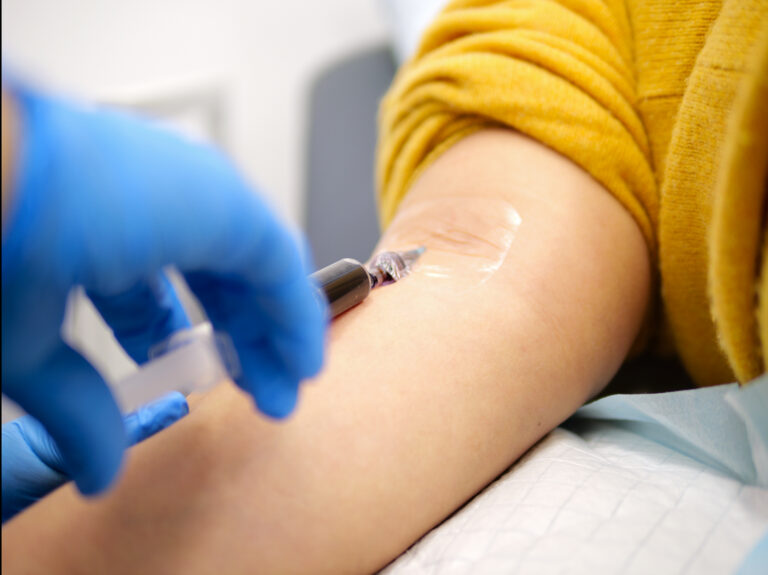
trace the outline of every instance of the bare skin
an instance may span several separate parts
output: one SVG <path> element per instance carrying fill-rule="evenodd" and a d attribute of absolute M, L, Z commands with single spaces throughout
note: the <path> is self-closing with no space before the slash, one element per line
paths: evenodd
<path fill-rule="evenodd" d="M 401 282 L 375 291 L 364 303 L 335 321 L 330 332 L 327 365 L 319 378 L 305 387 L 296 415 L 281 425 L 257 416 L 249 399 L 226 382 L 195 402 L 189 417 L 134 449 L 118 486 L 101 500 L 83 501 L 72 488 L 63 488 L 3 527 L 2 570 L 8 573 L 365 573 L 381 568 L 496 477 L 534 443 L 605 386 L 624 359 L 642 323 L 649 295 L 649 260 L 643 239 L 633 220 L 601 186 L 567 160 L 530 139 L 510 131 L 494 130 L 472 135 L 449 150 L 420 176 L 377 250 L 424 243 L 428 250 L 415 273 Z M 488 237 L 500 232 L 496 216 L 481 217 L 484 204 L 508 205 L 520 219 L 504 257 L 492 274 L 462 273 L 488 254 Z M 466 210 L 446 208 L 449 197 L 479 208 Z M 459 270 L 452 279 L 426 273 L 437 268 Z M 418 226 L 406 213 L 419 210 Z"/>

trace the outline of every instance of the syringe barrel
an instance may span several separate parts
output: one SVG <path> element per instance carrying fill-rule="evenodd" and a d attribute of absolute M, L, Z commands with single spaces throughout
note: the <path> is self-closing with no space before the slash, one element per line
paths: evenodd
<path fill-rule="evenodd" d="M 310 276 L 324 293 L 328 301 L 332 317 L 336 317 L 345 311 L 361 303 L 368 295 L 372 288 L 372 279 L 366 268 L 359 262 L 353 259 L 345 258 L 319 270 Z"/>

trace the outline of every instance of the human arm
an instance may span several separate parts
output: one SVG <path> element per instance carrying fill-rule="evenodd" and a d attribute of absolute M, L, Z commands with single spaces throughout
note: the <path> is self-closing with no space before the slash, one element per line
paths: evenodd
<path fill-rule="evenodd" d="M 281 572 L 369 572 L 382 567 L 478 491 L 606 384 L 626 355 L 643 321 L 650 285 L 647 247 L 634 221 L 612 197 L 579 168 L 542 145 L 512 131 L 488 131 L 466 138 L 437 159 L 412 186 L 401 213 L 422 204 L 424 211 L 418 227 L 396 218 L 377 249 L 401 248 L 408 240 L 427 244 L 420 269 L 402 282 L 376 290 L 364 303 L 339 318 L 331 327 L 327 367 L 315 383 L 305 387 L 299 410 L 281 426 L 253 416 L 247 400 L 234 387 L 224 384 L 203 398 L 183 421 L 133 450 L 126 472 L 114 492 L 96 502 L 84 502 L 66 488 L 9 522 L 3 530 L 2 569 L 56 573 L 76 569 L 82 572 L 224 573 Z M 509 205 L 521 218 L 503 263 L 490 277 L 459 273 L 474 266 L 478 258 L 464 254 L 485 248 L 489 230 L 483 217 L 463 217 L 474 210 L 441 211 L 446 197 L 456 197 L 475 205 Z M 452 271 L 448 280 L 423 273 L 429 267 Z"/>

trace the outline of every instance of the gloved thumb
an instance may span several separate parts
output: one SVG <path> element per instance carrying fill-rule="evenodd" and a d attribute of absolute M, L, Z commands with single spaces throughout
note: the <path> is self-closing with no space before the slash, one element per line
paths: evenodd
<path fill-rule="evenodd" d="M 127 442 L 122 416 L 109 389 L 97 372 L 82 356 L 62 342 L 37 371 L 18 381 L 12 377 L 4 382 L 4 393 L 44 426 L 56 444 L 63 460 L 65 474 L 73 479 L 81 493 L 85 495 L 95 495 L 105 490 L 115 478 L 120 468 Z"/>

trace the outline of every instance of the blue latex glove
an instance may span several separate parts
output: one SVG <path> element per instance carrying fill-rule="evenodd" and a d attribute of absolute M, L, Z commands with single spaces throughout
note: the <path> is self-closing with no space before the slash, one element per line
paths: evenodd
<path fill-rule="evenodd" d="M 61 454 L 52 439 L 38 421 L 28 415 L 2 425 L 2 523 L 68 481 Z M 130 445 L 140 442 L 172 424 L 188 413 L 188 406 L 185 398 L 181 393 L 173 392 L 142 407 L 124 418 L 125 428 Z"/>
<path fill-rule="evenodd" d="M 64 467 L 83 494 L 95 494 L 107 487 L 117 473 L 126 443 L 121 416 L 108 388 L 89 363 L 61 340 L 60 331 L 67 294 L 73 286 L 82 285 L 133 359 L 145 362 L 148 348 L 188 322 L 161 268 L 173 264 L 181 271 L 216 329 L 229 333 L 237 351 L 242 373 L 236 382 L 253 396 L 261 411 L 276 418 L 287 416 L 295 406 L 300 381 L 320 371 L 327 312 L 306 276 L 309 270 L 295 239 L 220 153 L 209 147 L 188 141 L 128 114 L 82 107 L 16 87 L 11 91 L 20 107 L 21 131 L 13 204 L 2 246 L 2 356 L 3 392 L 44 425 L 61 450 Z"/>

